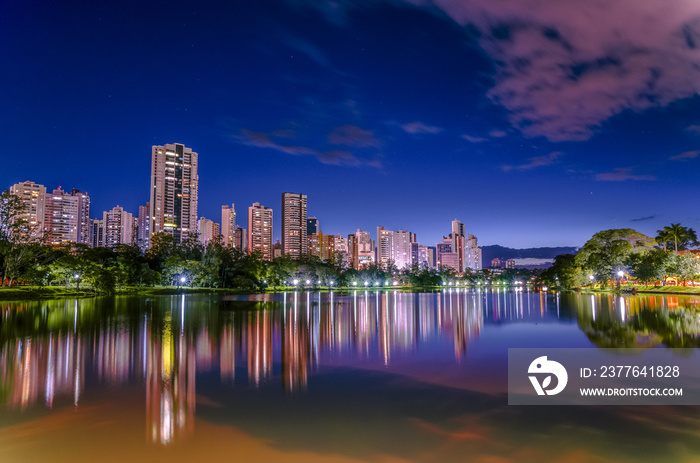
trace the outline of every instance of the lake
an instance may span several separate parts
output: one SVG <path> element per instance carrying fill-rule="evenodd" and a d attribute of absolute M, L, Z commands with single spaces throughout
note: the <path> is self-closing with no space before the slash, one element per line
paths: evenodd
<path fill-rule="evenodd" d="M 509 406 L 507 395 L 507 352 L 512 347 L 628 347 L 647 348 L 694 347 L 700 346 L 697 297 L 625 296 L 470 289 L 418 294 L 393 291 L 301 292 L 243 296 L 189 295 L 0 302 L 0 462 L 150 461 L 401 462 L 519 462 L 700 461 L 700 407 L 643 406 Z"/>

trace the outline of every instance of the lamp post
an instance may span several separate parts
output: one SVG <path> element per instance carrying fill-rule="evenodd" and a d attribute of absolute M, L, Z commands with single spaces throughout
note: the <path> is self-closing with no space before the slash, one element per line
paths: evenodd
<path fill-rule="evenodd" d="M 621 270 L 620 269 L 617 273 L 617 278 L 618 276 L 617 283 L 617 288 L 620 289 L 621 283 L 621 279 L 623 278 L 624 274 L 625 273 Z"/>

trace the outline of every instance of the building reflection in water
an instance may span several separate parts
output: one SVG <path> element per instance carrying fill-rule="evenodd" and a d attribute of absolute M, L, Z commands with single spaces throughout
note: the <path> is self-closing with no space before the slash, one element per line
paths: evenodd
<path fill-rule="evenodd" d="M 450 345 L 456 362 L 462 361 L 486 323 L 495 324 L 560 316 L 559 296 L 520 292 L 456 290 L 424 294 L 363 290 L 341 293 L 290 292 L 279 295 L 240 297 L 234 301 L 198 296 L 167 296 L 151 298 L 112 298 L 6 304 L 1 306 L 3 319 L 0 332 L 0 400 L 19 410 L 41 403 L 54 408 L 57 398 L 78 407 L 86 384 L 123 385 L 145 385 L 148 440 L 165 445 L 194 431 L 197 374 L 217 371 L 222 382 L 239 386 L 246 384 L 257 388 L 278 380 L 289 393 L 307 390 L 310 373 L 321 364 L 364 363 L 392 367 L 429 345 Z M 612 306 L 623 323 L 639 309 L 634 300 L 620 299 Z M 588 309 L 594 321 L 599 300 L 591 296 Z"/>

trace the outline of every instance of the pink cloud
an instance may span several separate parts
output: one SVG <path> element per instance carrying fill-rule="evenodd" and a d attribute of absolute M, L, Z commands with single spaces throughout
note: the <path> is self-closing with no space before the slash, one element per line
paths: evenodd
<path fill-rule="evenodd" d="M 313 156 L 322 164 L 353 167 L 366 166 L 380 168 L 382 167 L 381 161 L 377 159 L 363 159 L 358 157 L 351 152 L 338 150 L 331 150 L 325 151 L 305 146 L 282 145 L 271 138 L 274 136 L 288 138 L 291 136 L 289 131 L 267 133 L 254 131 L 246 129 L 241 129 L 240 134 L 236 138 L 240 143 L 244 145 L 270 149 L 287 154 L 298 156 L 308 155 Z M 355 140 L 356 146 L 368 146 L 357 140 L 365 140 L 367 143 L 366 133 L 364 137 L 355 132 L 350 129 L 350 133 L 354 133 L 358 137 L 345 139 L 346 143 L 336 143 L 339 144 L 347 144 Z"/>
<path fill-rule="evenodd" d="M 506 136 L 507 134 L 508 133 L 502 130 L 494 129 L 489 132 L 489 136 L 493 138 L 501 138 Z"/>
<path fill-rule="evenodd" d="M 554 164 L 557 160 L 564 153 L 558 152 L 552 152 L 547 155 L 539 156 L 534 157 L 529 159 L 528 162 L 520 165 L 503 165 L 502 168 L 504 171 L 519 170 L 523 171 Z"/>
<path fill-rule="evenodd" d="M 582 140 L 589 139 L 606 120 L 626 110 L 641 111 L 649 108 L 666 106 L 673 101 L 698 94 L 700 90 L 700 1 L 620 0 L 601 2 L 570 0 L 433 0 L 432 4 L 441 9 L 459 24 L 476 26 L 481 32 L 480 43 L 497 65 L 496 83 L 489 93 L 491 99 L 509 110 L 511 124 L 528 137 L 543 136 L 553 141 Z"/>
<path fill-rule="evenodd" d="M 330 144 L 364 148 L 365 147 L 380 147 L 381 145 L 380 141 L 376 138 L 371 130 L 365 130 L 357 126 L 351 125 L 338 126 L 328 135 L 327 140 Z"/>
<path fill-rule="evenodd" d="M 462 138 L 472 143 L 479 143 L 487 141 L 487 139 L 482 137 L 474 136 L 469 136 L 471 135 L 464 134 L 463 136 L 462 134 Z"/>
<path fill-rule="evenodd" d="M 622 181 L 633 180 L 652 181 L 657 179 L 654 176 L 646 175 L 638 175 L 632 174 L 632 168 L 616 168 L 611 172 L 603 173 L 599 173 L 595 175 L 595 179 L 599 181 Z"/>
<path fill-rule="evenodd" d="M 700 153 L 699 149 L 694 151 L 687 151 L 670 157 L 669 159 L 672 160 L 685 160 L 697 158 Z"/>
<path fill-rule="evenodd" d="M 443 131 L 444 129 L 440 127 L 435 126 L 431 126 L 419 121 L 408 123 L 401 126 L 404 131 L 410 134 L 437 134 Z"/>
<path fill-rule="evenodd" d="M 695 124 L 697 125 L 692 125 L 686 128 L 686 131 L 700 135 L 700 124 Z"/>

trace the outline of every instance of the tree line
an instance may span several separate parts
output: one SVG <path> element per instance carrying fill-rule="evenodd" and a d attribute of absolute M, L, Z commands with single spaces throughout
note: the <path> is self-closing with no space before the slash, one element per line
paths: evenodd
<path fill-rule="evenodd" d="M 696 280 L 700 280 L 700 260 L 694 254 L 680 252 L 699 246 L 696 231 L 676 222 L 657 231 L 657 236 L 652 238 L 632 229 L 614 229 L 601 231 L 593 235 L 575 255 L 569 254 L 556 256 L 553 265 L 542 273 L 541 278 L 546 283 L 571 288 L 583 287 L 590 284 L 615 285 L 622 279 L 632 279 L 645 284 L 664 285 L 672 278 L 683 285 Z"/>

